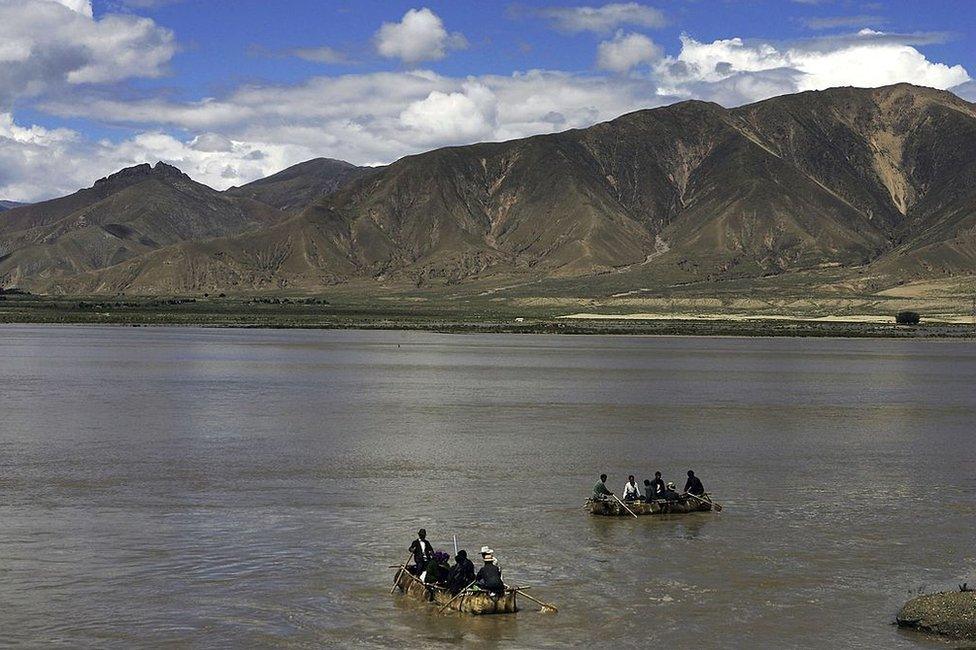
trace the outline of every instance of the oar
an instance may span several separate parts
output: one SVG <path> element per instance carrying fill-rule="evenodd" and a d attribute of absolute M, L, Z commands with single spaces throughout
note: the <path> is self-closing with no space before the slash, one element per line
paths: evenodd
<path fill-rule="evenodd" d="M 553 604 L 542 601 L 524 592 L 524 588 L 519 587 L 515 588 L 516 592 L 541 606 L 540 612 L 545 613 L 557 613 L 558 611 L 557 607 Z"/>
<path fill-rule="evenodd" d="M 462 597 L 469 588 L 475 584 L 476 580 L 473 581 L 462 590 L 443 606 L 441 608 L 438 612 L 442 612 L 448 608 L 450 604 L 451 604 L 460 597 Z"/>
<path fill-rule="evenodd" d="M 412 551 L 410 553 L 402 565 L 400 565 L 400 570 L 396 572 L 394 579 L 394 583 L 390 591 L 390 595 L 394 593 L 398 586 L 398 581 L 402 571 L 406 571 L 406 563 L 412 555 Z"/>
<path fill-rule="evenodd" d="M 723 510 L 723 506 L 710 500 L 702 498 L 690 493 L 685 494 L 699 501 L 707 504 L 711 506 L 716 512 L 720 512 Z"/>
<path fill-rule="evenodd" d="M 638 518 L 638 516 L 631 510 L 614 494 L 612 494 L 613 498 L 630 514 L 636 518 Z"/>

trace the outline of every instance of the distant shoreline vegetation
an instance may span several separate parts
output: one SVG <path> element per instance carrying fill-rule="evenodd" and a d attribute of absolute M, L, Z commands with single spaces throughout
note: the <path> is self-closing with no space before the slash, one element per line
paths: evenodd
<path fill-rule="evenodd" d="M 839 320 L 817 320 L 812 316 L 787 320 L 755 314 L 747 319 L 711 315 L 707 319 L 655 317 L 651 319 L 627 319 L 625 315 L 586 319 L 569 318 L 552 310 L 530 309 L 508 305 L 449 306 L 442 303 L 430 305 L 409 301 L 375 300 L 369 303 L 308 297 L 203 298 L 199 297 L 117 298 L 41 297 L 7 289 L 0 301 L 0 324 L 54 324 L 293 329 L 360 329 L 411 330 L 454 333 L 503 333 L 601 335 L 639 335 L 900 338 L 976 338 L 976 325 L 960 323 L 899 324 L 903 314 L 893 314 L 884 322 L 854 322 Z"/>

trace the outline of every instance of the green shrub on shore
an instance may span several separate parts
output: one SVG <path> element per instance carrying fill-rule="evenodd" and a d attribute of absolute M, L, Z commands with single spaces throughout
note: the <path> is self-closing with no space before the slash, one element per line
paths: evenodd
<path fill-rule="evenodd" d="M 920 316 L 917 312 L 911 311 L 903 311 L 896 314 L 896 323 L 900 325 L 917 325 L 920 321 Z"/>

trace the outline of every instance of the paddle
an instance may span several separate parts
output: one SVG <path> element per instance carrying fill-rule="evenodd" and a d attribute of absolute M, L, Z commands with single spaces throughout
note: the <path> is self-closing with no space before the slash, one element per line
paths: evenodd
<path fill-rule="evenodd" d="M 394 583 L 390 591 L 390 595 L 394 593 L 398 586 L 398 581 L 402 571 L 406 571 L 406 564 L 412 556 L 412 550 L 401 566 L 400 564 L 400 570 L 396 572 L 394 579 Z"/>
<path fill-rule="evenodd" d="M 557 607 L 553 604 L 542 601 L 524 592 L 525 588 L 519 587 L 515 587 L 516 592 L 541 606 L 540 612 L 545 613 L 557 613 L 558 611 Z"/>
<path fill-rule="evenodd" d="M 630 514 L 636 518 L 638 518 L 638 515 L 637 515 L 631 510 L 614 494 L 612 494 L 613 498 Z"/>
<path fill-rule="evenodd" d="M 686 496 L 689 496 L 699 501 L 707 504 L 711 506 L 716 512 L 720 512 L 723 510 L 723 506 L 710 500 L 706 499 L 690 493 L 686 493 Z"/>
<path fill-rule="evenodd" d="M 473 581 L 462 590 L 443 606 L 441 608 L 438 613 L 441 613 L 448 608 L 450 604 L 451 604 L 460 597 L 463 596 L 468 589 L 475 584 L 476 581 Z"/>

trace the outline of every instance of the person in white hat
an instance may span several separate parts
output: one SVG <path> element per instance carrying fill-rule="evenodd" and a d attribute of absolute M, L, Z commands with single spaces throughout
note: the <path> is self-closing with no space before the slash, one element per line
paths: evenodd
<path fill-rule="evenodd" d="M 494 551 L 488 546 L 481 547 L 481 554 L 485 563 L 476 576 L 476 585 L 483 590 L 488 592 L 497 597 L 504 593 L 505 587 L 501 577 L 501 570 L 498 566 L 494 555 Z"/>

